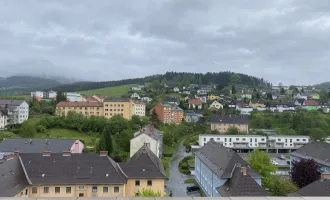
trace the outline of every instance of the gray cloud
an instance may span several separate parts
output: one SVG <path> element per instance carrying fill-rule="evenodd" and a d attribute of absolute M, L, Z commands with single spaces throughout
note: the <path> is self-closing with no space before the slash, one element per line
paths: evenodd
<path fill-rule="evenodd" d="M 330 59 L 330 4 L 326 1 L 298 0 L 275 0 L 271 1 L 259 0 L 209 0 L 205 1 L 195 0 L 148 0 L 130 1 L 98 0 L 97 2 L 88 0 L 56 1 L 34 0 L 2 1 L 0 8 L 0 62 L 1 76 L 20 74 L 55 75 L 95 81 L 139 77 L 168 71 L 213 72 L 230 70 L 264 78 L 274 83 L 295 84 L 312 84 L 330 80 L 328 76 Z"/>

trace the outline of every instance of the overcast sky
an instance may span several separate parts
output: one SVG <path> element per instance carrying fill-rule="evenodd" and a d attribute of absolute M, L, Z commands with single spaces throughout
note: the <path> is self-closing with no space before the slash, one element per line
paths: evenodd
<path fill-rule="evenodd" d="M 109 0 L 0 0 L 0 76 L 8 76 L 18 74 L 57 75 L 95 81 L 131 78 L 174 71 L 205 72 L 233 71 L 261 77 L 274 83 L 293 84 L 312 84 L 330 80 L 330 4 L 328 0 L 133 0 L 129 1 Z"/>

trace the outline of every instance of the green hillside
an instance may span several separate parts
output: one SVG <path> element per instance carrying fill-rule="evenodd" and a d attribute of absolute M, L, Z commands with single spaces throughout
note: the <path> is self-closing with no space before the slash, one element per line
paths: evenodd
<path fill-rule="evenodd" d="M 109 97 L 120 97 L 125 94 L 127 94 L 129 90 L 135 84 L 131 84 L 129 85 L 124 85 L 120 86 L 108 87 L 97 89 L 92 90 L 80 91 L 79 93 L 90 96 L 93 95 L 100 94 L 98 95 L 103 95 Z"/>

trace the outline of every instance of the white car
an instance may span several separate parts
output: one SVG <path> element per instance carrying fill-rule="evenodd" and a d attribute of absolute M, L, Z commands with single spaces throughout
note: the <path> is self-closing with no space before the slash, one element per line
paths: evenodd
<path fill-rule="evenodd" d="M 277 161 L 273 160 L 271 160 L 271 163 L 274 165 L 278 165 L 279 163 Z"/>

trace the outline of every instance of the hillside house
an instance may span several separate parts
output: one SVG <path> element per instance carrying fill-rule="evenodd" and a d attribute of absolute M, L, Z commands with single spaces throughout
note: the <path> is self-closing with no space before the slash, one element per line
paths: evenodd
<path fill-rule="evenodd" d="M 215 110 L 223 109 L 223 105 L 217 101 L 214 101 L 210 104 L 209 109 L 217 109 Z"/>
<path fill-rule="evenodd" d="M 188 101 L 189 109 L 202 109 L 202 106 L 203 102 L 199 99 L 191 99 L 189 100 Z"/>
<path fill-rule="evenodd" d="M 310 111 L 311 110 L 318 110 L 319 108 L 319 104 L 314 100 L 305 100 L 302 105 L 302 108 L 306 109 Z"/>
<path fill-rule="evenodd" d="M 235 127 L 240 131 L 247 133 L 248 133 L 248 116 L 240 115 L 220 115 L 218 116 L 212 116 L 211 119 L 211 130 L 216 130 L 220 132 L 221 133 L 225 133 L 231 127 Z"/>
<path fill-rule="evenodd" d="M 176 92 L 180 92 L 179 86 L 178 88 L 177 86 L 173 88 L 173 91 Z"/>
<path fill-rule="evenodd" d="M 133 99 L 141 99 L 140 95 L 138 93 L 134 92 L 131 96 L 130 98 Z"/>

